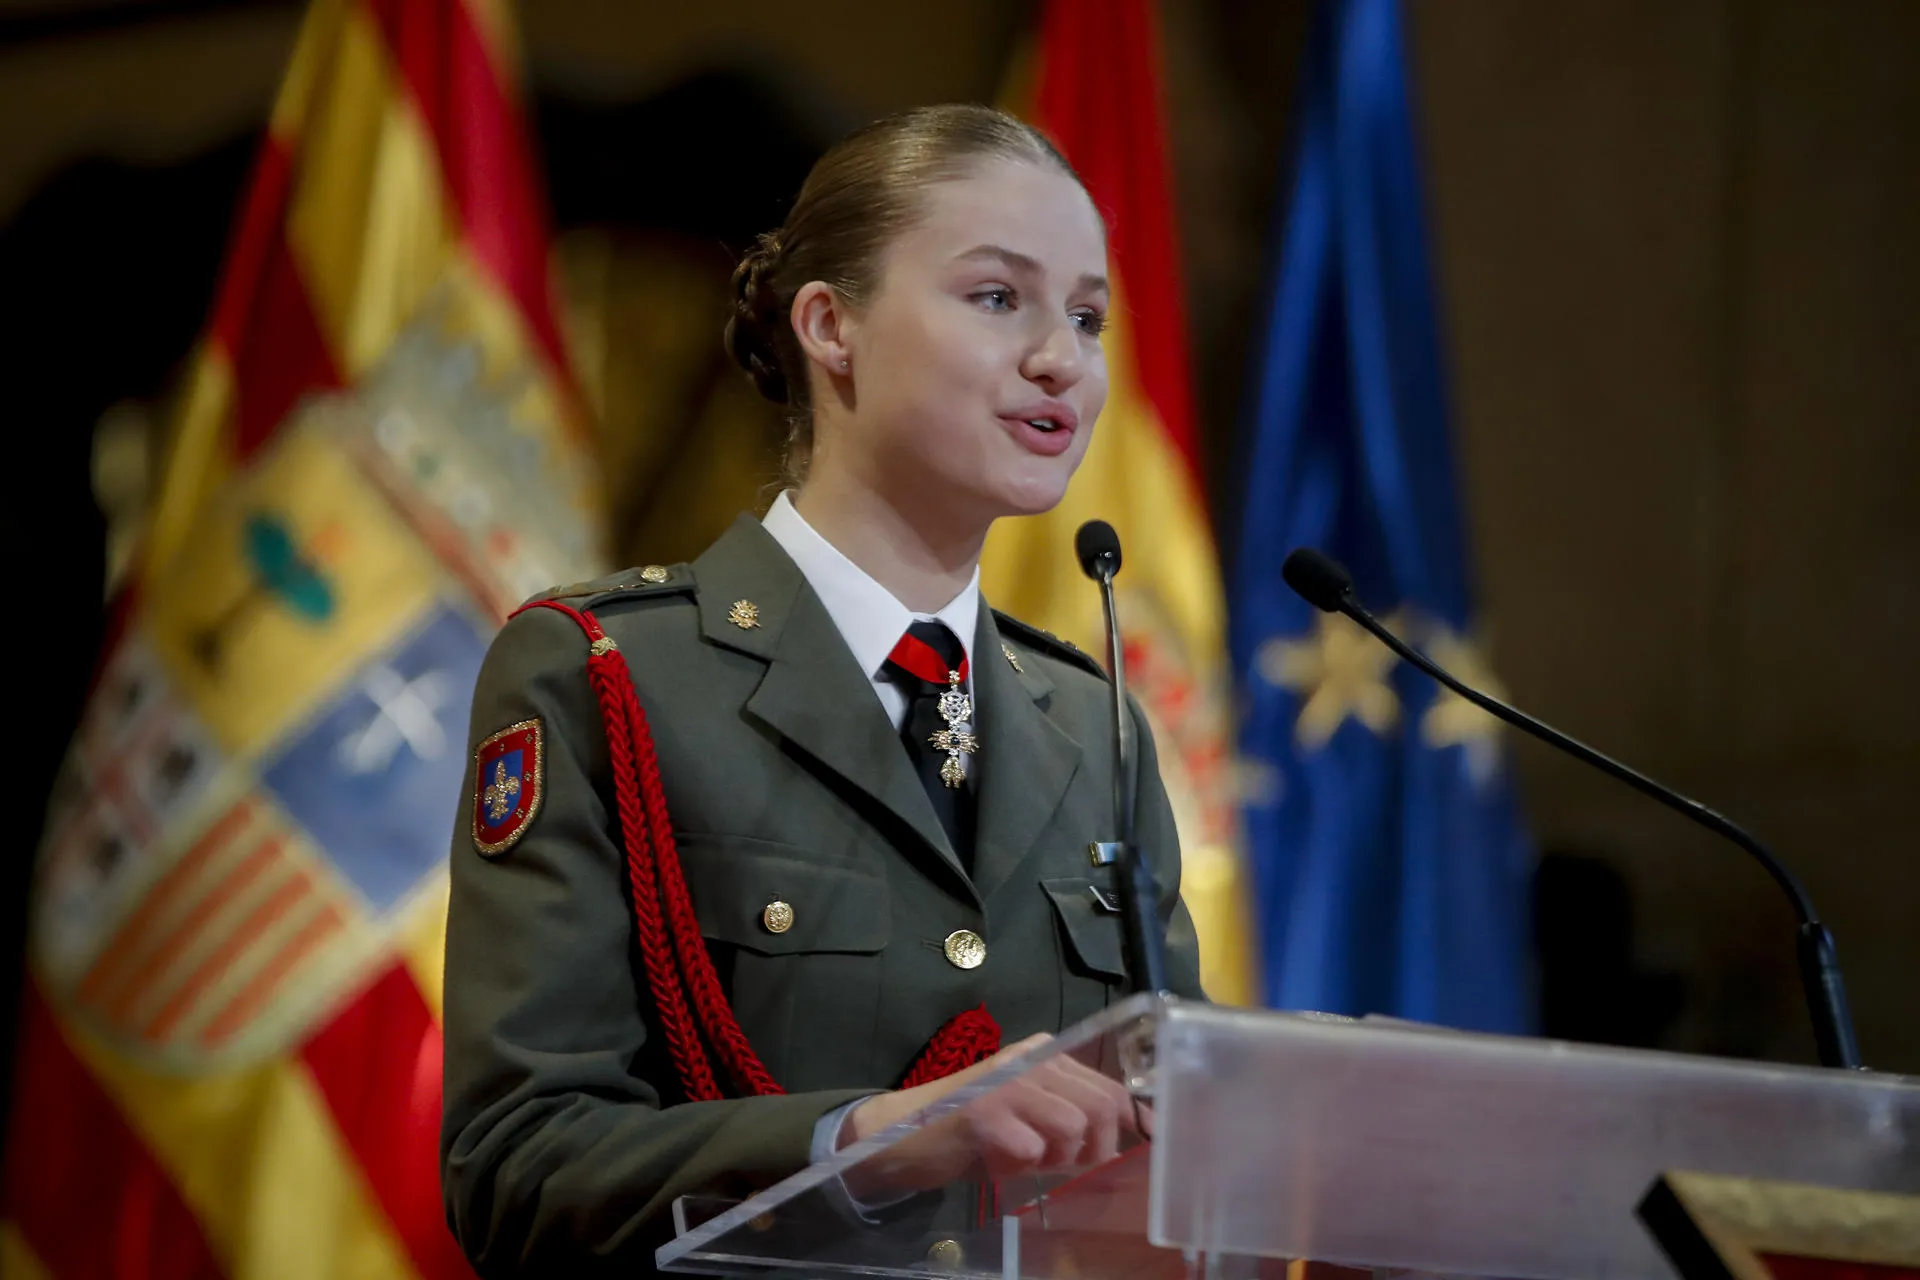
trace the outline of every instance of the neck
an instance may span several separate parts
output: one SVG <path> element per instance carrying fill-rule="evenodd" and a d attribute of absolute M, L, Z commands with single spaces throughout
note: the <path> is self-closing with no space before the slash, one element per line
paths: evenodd
<path fill-rule="evenodd" d="M 796 510 L 818 533 L 914 613 L 933 613 L 948 604 L 970 583 L 977 567 L 987 530 L 983 527 L 941 529 L 927 511 L 908 512 L 873 489 L 831 469 L 813 471 L 792 499 Z"/>

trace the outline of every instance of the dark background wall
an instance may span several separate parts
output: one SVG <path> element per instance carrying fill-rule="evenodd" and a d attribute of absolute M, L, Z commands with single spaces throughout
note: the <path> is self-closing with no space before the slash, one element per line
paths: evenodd
<path fill-rule="evenodd" d="M 1433 226 L 1485 613 L 1496 661 L 1518 701 L 1745 820 L 1791 859 L 1839 935 L 1869 1061 L 1920 1072 L 1920 873 L 1911 814 L 1920 774 L 1920 368 L 1920 76 L 1920 5 L 1884 0 L 1809 5 L 1788 0 L 1438 0 L 1409 5 Z M 29 714 L 54 727 L 84 680 L 101 540 L 86 481 L 94 422 L 116 400 L 157 396 L 198 324 L 247 150 L 270 102 L 300 10 L 286 3 L 100 4 L 0 0 L 0 313 L 9 335 L 5 417 L 44 509 L 9 534 L 74 623 L 30 640 L 47 672 Z M 920 100 L 994 97 L 1030 11 L 1020 0 L 905 5 L 878 0 L 819 0 L 803 19 L 771 0 L 704 6 L 540 0 L 520 13 L 563 229 L 648 222 L 684 209 L 699 190 L 747 229 L 777 218 L 777 191 L 818 135 Z M 1548 861 L 1541 940 L 1550 1031 L 1745 1055 L 1811 1058 L 1792 973 L 1791 917 L 1759 870 L 1678 820 L 1570 764 L 1522 746 L 1525 794 Z M 1163 5 L 1193 335 L 1216 508 L 1227 511 L 1240 403 L 1308 5 L 1301 0 L 1184 0 Z M 765 109 L 736 111 L 634 112 L 716 65 L 749 71 Z M 7 854 L 20 885 L 32 843 Z"/>

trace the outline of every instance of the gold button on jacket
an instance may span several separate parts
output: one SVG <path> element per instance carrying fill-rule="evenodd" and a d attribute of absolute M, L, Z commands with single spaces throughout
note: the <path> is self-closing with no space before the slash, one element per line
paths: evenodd
<path fill-rule="evenodd" d="M 785 1095 L 685 1106 L 634 945 L 633 909 L 599 704 L 585 673 L 587 646 L 576 624 L 553 610 L 530 609 L 507 624 L 489 650 L 475 693 L 469 750 L 503 727 L 537 718 L 543 737 L 543 804 L 515 846 L 493 860 L 479 856 L 470 831 L 472 760 L 453 849 L 446 955 L 443 1186 L 455 1235 L 483 1273 L 649 1275 L 676 1196 L 769 1184 L 807 1165 L 816 1121 L 845 1102 L 894 1086 L 944 1022 L 984 1003 L 1010 1042 L 1074 1025 L 1125 993 L 1120 919 L 1098 912 L 1088 888 L 1110 874 L 1087 867 L 1086 844 L 1113 836 L 1109 685 L 1091 658 L 983 606 L 971 652 L 1018 657 L 972 664 L 980 752 L 970 773 L 978 804 L 971 873 L 953 848 L 869 679 L 798 569 L 757 521 L 745 516 L 695 563 L 565 588 L 567 603 L 596 615 L 627 665 L 654 736 L 678 853 L 706 943 L 741 1028 Z M 1175 894 L 1180 866 L 1174 826 L 1145 721 L 1135 711 L 1141 765 L 1135 833 L 1161 885 L 1171 987 L 1200 997 L 1193 926 Z M 958 1235 L 971 1221 L 928 1223 L 929 1235 Z M 754 603 L 753 626 L 741 626 L 740 600 Z"/>
<path fill-rule="evenodd" d="M 987 951 L 985 941 L 974 931 L 962 929 L 949 934 L 943 942 L 943 950 L 947 959 L 954 967 L 964 970 L 976 969 L 985 962 Z"/>

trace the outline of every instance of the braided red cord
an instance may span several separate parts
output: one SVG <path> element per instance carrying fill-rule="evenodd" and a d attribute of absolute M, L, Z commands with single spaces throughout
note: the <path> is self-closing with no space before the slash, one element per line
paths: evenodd
<path fill-rule="evenodd" d="M 521 606 L 551 608 L 573 619 L 591 642 L 586 670 L 602 711 L 643 966 L 686 1097 L 697 1102 L 724 1098 L 701 1036 L 714 1047 L 728 1076 L 741 1094 L 765 1096 L 783 1093 L 746 1038 L 726 997 L 703 937 L 674 840 L 652 735 L 626 664 L 593 615 L 552 599 Z M 908 1072 L 900 1087 L 909 1088 L 936 1080 L 977 1063 L 998 1050 L 1002 1032 L 983 1005 L 956 1016 L 939 1030 Z"/>
<path fill-rule="evenodd" d="M 978 1063 L 999 1050 L 1002 1030 L 983 1004 L 955 1016 L 938 1031 L 907 1072 L 899 1088 L 908 1089 L 940 1079 Z"/>
<path fill-rule="evenodd" d="M 679 952 L 682 975 L 706 1035 L 737 1087 L 744 1093 L 765 1096 L 785 1093 L 752 1049 L 728 1002 L 703 938 L 674 841 L 657 758 L 649 725 L 628 680 L 629 713 L 634 719 L 634 739 L 638 755 L 642 797 L 655 846 L 660 899 L 668 914 L 669 930 Z"/>
<path fill-rule="evenodd" d="M 623 842 L 628 862 L 630 888 L 644 970 L 667 1039 L 669 1052 L 689 1100 L 716 1100 L 723 1097 L 701 1042 L 674 964 L 657 896 L 654 863 L 649 844 L 630 732 L 631 724 L 622 707 L 621 686 L 633 697 L 624 664 L 614 651 L 589 654 L 586 671 L 601 705 Z M 594 643 L 604 636 L 596 618 L 557 601 L 542 601 L 526 607 L 549 607 L 570 617 Z"/>

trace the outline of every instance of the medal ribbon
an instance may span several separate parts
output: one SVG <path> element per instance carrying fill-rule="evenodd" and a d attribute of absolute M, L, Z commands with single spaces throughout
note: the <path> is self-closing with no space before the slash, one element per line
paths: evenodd
<path fill-rule="evenodd" d="M 889 660 L 918 678 L 941 688 L 950 686 L 953 669 L 949 668 L 944 658 L 928 643 L 908 633 L 902 635 L 888 656 Z M 963 653 L 958 668 L 958 683 L 965 684 L 969 673 L 969 662 Z"/>

